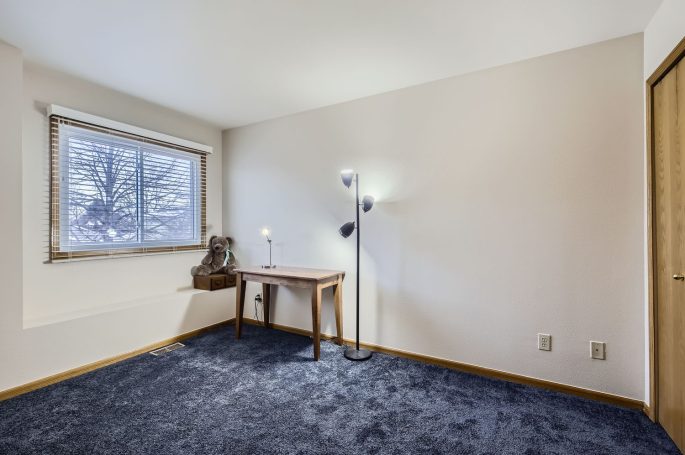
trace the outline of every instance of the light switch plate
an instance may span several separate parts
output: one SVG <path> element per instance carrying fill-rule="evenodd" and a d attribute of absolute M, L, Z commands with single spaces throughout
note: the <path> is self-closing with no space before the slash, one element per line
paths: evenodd
<path fill-rule="evenodd" d="M 591 349 L 591 358 L 596 359 L 605 360 L 606 351 L 605 353 L 606 346 L 605 342 L 594 341 L 590 341 Z"/>

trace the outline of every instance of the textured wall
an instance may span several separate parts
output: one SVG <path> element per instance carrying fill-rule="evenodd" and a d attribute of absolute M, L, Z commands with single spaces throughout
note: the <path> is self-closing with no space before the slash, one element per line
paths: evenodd
<path fill-rule="evenodd" d="M 360 170 L 362 191 L 377 195 L 377 206 L 363 217 L 362 260 L 362 340 L 377 344 L 642 399 L 644 391 L 643 146 L 642 35 L 636 35 L 230 130 L 224 133 L 224 227 L 239 240 L 235 247 L 243 264 L 266 261 L 266 243 L 258 236 L 261 225 L 273 227 L 275 263 L 345 269 L 348 273 L 345 286 L 345 336 L 354 337 L 354 239 L 341 239 L 336 231 L 340 224 L 353 218 L 352 194 L 341 185 L 337 171 L 350 166 Z M 277 295 L 273 315 L 278 323 L 310 328 L 307 293 L 282 288 Z M 607 341 L 607 361 L 590 360 L 590 339 Z M 537 332 L 553 334 L 553 352 L 536 350 Z M 326 294 L 324 329 L 333 334 L 332 298 Z M 258 288 L 249 286 L 247 298 L 250 302 Z"/>
<path fill-rule="evenodd" d="M 208 228 L 210 233 L 221 232 L 221 131 L 215 127 L 178 113 L 79 79 L 23 63 L 20 50 L 0 43 L 1 74 L 0 96 L 2 100 L 0 114 L 8 118 L 0 123 L 3 146 L 1 176 L 3 209 L 2 238 L 7 242 L 1 262 L 3 285 L 0 343 L 0 391 L 8 388 L 105 358 L 130 351 L 163 339 L 230 318 L 232 310 L 232 290 L 209 293 L 192 291 L 189 268 L 201 259 L 203 253 L 192 253 L 47 264 L 48 196 L 48 126 L 44 107 L 52 103 L 212 145 L 216 153 L 208 158 Z"/>

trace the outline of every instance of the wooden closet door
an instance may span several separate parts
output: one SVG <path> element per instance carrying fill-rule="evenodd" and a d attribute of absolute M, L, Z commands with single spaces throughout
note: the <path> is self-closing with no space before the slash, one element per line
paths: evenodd
<path fill-rule="evenodd" d="M 653 102 L 655 205 L 656 263 L 656 290 L 657 312 L 656 318 L 658 351 L 658 420 L 681 450 L 685 448 L 685 277 L 685 189 L 685 59 L 666 74 L 664 78 L 654 87 Z"/>

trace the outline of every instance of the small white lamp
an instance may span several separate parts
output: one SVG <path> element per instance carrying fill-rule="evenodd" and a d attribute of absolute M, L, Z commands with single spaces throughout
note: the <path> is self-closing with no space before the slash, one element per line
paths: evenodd
<path fill-rule="evenodd" d="M 275 268 L 276 266 L 272 264 L 272 251 L 271 249 L 272 241 L 270 237 L 271 233 L 269 229 L 265 227 L 261 230 L 261 234 L 266 238 L 269 245 L 269 264 L 267 265 L 263 265 L 262 268 L 267 269 Z"/>

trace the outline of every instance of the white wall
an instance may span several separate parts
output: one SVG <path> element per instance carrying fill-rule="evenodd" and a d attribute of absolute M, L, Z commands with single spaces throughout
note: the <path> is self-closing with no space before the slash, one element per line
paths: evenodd
<path fill-rule="evenodd" d="M 77 314 L 100 312 L 105 308 L 166 302 L 170 299 L 186 301 L 191 297 L 189 267 L 203 257 L 202 252 L 107 260 L 46 264 L 48 223 L 47 200 L 49 163 L 48 120 L 45 114 L 46 105 L 53 103 L 200 142 L 214 147 L 216 152 L 207 158 L 207 224 L 209 233 L 221 233 L 221 134 L 219 129 L 188 117 L 101 87 L 33 65 L 25 65 L 24 77 L 23 136 L 24 236 L 24 273 L 27 278 L 24 293 L 24 319 L 27 326 L 37 325 Z"/>
<path fill-rule="evenodd" d="M 354 337 L 354 240 L 339 238 L 338 225 L 353 218 L 352 194 L 341 185 L 337 171 L 352 166 L 361 172 L 361 188 L 379 198 L 374 210 L 362 217 L 362 341 L 642 399 L 644 390 L 643 161 L 642 34 L 611 41 L 235 129 L 224 133 L 224 227 L 237 238 L 236 249 L 242 264 L 265 262 L 266 250 L 258 228 L 272 226 L 276 263 L 343 269 L 348 272 L 344 289 L 345 337 Z M 275 322 L 306 328 L 311 327 L 307 296 L 298 290 L 279 289 L 274 310 Z M 589 340 L 607 341 L 607 361 L 589 359 Z M 537 332 L 553 334 L 553 352 L 536 350 Z M 333 334 L 331 295 L 326 295 L 324 330 Z M 247 297 L 249 303 L 258 289 L 250 285 Z"/>
<path fill-rule="evenodd" d="M 0 391 L 12 382 L 11 376 L 15 375 L 16 367 L 14 361 L 16 357 L 17 344 L 21 339 L 22 315 L 22 251 L 21 194 L 22 190 L 21 179 L 21 124 L 22 56 L 19 50 L 0 41 L 0 209 L 3 218 L 0 224 L 0 237 L 4 243 L 3 253 L 0 257 L 0 339 Z"/>
<path fill-rule="evenodd" d="M 648 79 L 674 48 L 685 36 L 685 0 L 664 0 L 646 28 L 644 34 L 644 80 Z M 648 322 L 649 300 L 646 283 L 647 277 L 647 244 L 651 241 L 647 236 L 647 179 L 646 150 L 643 175 L 644 197 L 644 227 L 645 261 L 644 267 L 645 285 L 645 349 L 645 402 L 651 403 L 650 397 L 649 344 L 649 331 Z"/>
<path fill-rule="evenodd" d="M 685 36 L 685 0 L 664 0 L 662 4 L 656 12 L 644 32 L 644 76 L 646 80 L 656 69 L 667 56 Z"/>
<path fill-rule="evenodd" d="M 1 258 L 3 287 L 0 345 L 0 391 L 5 389 L 98 360 L 133 350 L 157 341 L 233 317 L 233 290 L 210 292 L 192 290 L 189 269 L 202 258 L 202 252 L 63 263 L 47 264 L 48 125 L 44 106 L 54 103 L 127 123 L 193 140 L 213 146 L 216 153 L 208 158 L 207 217 L 209 233 L 222 233 L 221 206 L 221 133 L 218 128 L 184 115 L 84 81 L 22 62 L 21 53 L 8 45 L 0 44 L 1 67 L 0 96 L 3 100 L 0 114 L 12 120 L 0 122 L 0 136 L 4 142 L 0 180 L 3 186 L 3 210 L 2 239 L 10 239 L 7 253 Z"/>

